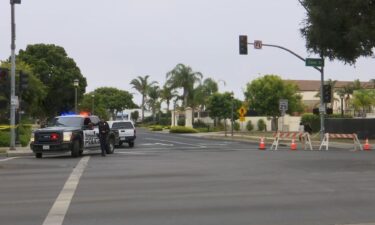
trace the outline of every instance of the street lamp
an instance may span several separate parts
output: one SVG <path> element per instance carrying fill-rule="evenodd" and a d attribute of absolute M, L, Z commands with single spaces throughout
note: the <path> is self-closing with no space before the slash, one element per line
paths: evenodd
<path fill-rule="evenodd" d="M 15 114 L 17 103 L 17 98 L 15 95 L 15 72 L 16 68 L 15 57 L 15 47 L 16 49 L 15 40 L 16 34 L 15 27 L 15 9 L 14 5 L 17 4 L 21 4 L 21 0 L 10 0 L 11 8 L 11 80 L 10 101 L 11 101 L 10 108 L 10 126 L 11 130 L 10 141 L 10 150 L 15 150 L 15 119 Z"/>
<path fill-rule="evenodd" d="M 92 109 L 91 112 L 92 110 L 91 114 L 94 115 L 94 99 L 95 95 L 93 94 L 91 95 L 92 99 Z"/>
<path fill-rule="evenodd" d="M 78 113 L 77 106 L 77 101 L 78 103 L 77 98 L 77 91 L 79 84 L 79 80 L 78 79 L 74 79 L 74 84 L 73 82 L 75 89 L 75 113 L 77 114 Z"/>

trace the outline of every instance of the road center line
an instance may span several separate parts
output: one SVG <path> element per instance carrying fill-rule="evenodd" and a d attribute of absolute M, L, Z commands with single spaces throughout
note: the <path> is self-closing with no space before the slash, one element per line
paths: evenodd
<path fill-rule="evenodd" d="M 63 221 L 68 209 L 82 174 L 89 161 L 90 157 L 83 157 L 79 162 L 73 171 L 70 175 L 63 188 L 53 205 L 43 223 L 43 225 L 62 225 Z"/>

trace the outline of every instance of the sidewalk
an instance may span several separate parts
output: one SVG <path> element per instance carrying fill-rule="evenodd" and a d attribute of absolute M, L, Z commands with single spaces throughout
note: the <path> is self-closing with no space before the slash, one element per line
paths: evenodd
<path fill-rule="evenodd" d="M 25 146 L 27 147 L 16 147 L 16 149 L 14 150 L 10 150 L 9 147 L 0 147 L 0 156 L 10 157 L 23 156 L 30 156 L 34 155 L 31 149 L 30 150 L 30 146 Z"/>
<path fill-rule="evenodd" d="M 235 133 L 232 137 L 230 132 L 227 132 L 227 133 L 226 137 L 224 132 L 210 132 L 206 133 L 197 133 L 185 134 L 183 135 L 200 137 L 210 139 L 231 140 L 235 140 L 248 142 L 256 144 L 259 143 L 261 136 L 252 135 L 252 136 L 244 134 Z M 349 150 L 354 149 L 354 143 L 352 142 L 345 143 L 345 142 L 330 141 L 329 143 L 329 147 L 337 148 L 345 150 Z M 321 142 L 317 140 L 312 140 L 312 144 L 313 150 L 319 150 L 319 149 Z M 265 137 L 265 142 L 266 146 L 270 147 L 274 139 L 273 137 Z M 289 146 L 290 144 L 290 140 L 281 140 L 279 145 L 282 146 Z M 302 144 L 297 140 L 296 142 L 299 147 L 301 148 Z M 325 147 L 321 149 L 325 150 Z"/>

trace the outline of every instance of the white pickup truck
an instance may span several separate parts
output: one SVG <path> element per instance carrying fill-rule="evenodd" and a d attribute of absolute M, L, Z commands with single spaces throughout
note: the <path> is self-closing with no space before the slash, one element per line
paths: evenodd
<path fill-rule="evenodd" d="M 117 146 L 121 146 L 124 142 L 127 142 L 129 146 L 130 147 L 134 147 L 134 142 L 136 138 L 136 130 L 132 121 L 128 120 L 116 120 L 114 121 L 107 121 L 111 130 L 117 132 L 118 132 L 119 139 L 118 137 L 118 143 L 116 143 Z"/>

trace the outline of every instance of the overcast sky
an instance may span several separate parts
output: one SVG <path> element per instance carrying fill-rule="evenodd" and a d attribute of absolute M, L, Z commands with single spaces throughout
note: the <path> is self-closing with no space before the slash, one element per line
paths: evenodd
<path fill-rule="evenodd" d="M 316 57 L 305 50 L 305 41 L 301 36 L 299 30 L 305 17 L 305 9 L 295 0 L 127 0 L 23 0 L 21 5 L 16 5 L 17 49 L 25 49 L 28 44 L 45 43 L 58 45 L 64 47 L 70 57 L 74 59 L 88 83 L 87 92 L 92 91 L 99 87 L 108 86 L 115 87 L 132 92 L 136 92 L 129 84 L 132 79 L 138 76 L 150 75 L 151 80 L 164 84 L 166 73 L 174 68 L 179 63 L 191 66 L 194 71 L 202 72 L 205 78 L 210 77 L 219 82 L 219 91 L 233 91 L 237 98 L 244 99 L 243 91 L 249 81 L 266 74 L 275 74 L 287 79 L 319 80 L 320 76 L 319 72 L 305 65 L 302 61 L 289 53 L 275 48 L 265 47 L 261 50 L 255 50 L 249 45 L 249 55 L 243 56 L 238 53 L 238 35 L 243 34 L 248 35 L 248 41 L 261 40 L 265 43 L 281 45 L 294 51 L 303 57 Z M 374 77 L 374 58 L 361 58 L 354 67 L 342 63 L 326 61 L 325 79 L 353 81 L 358 78 L 362 81 L 368 81 Z M 1 0 L 0 5 L 0 59 L 3 60 L 10 56 L 10 7 L 9 0 Z M 140 104 L 139 94 L 134 100 Z"/>

